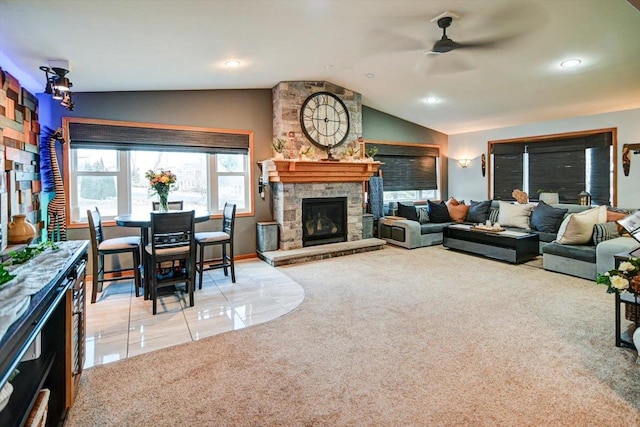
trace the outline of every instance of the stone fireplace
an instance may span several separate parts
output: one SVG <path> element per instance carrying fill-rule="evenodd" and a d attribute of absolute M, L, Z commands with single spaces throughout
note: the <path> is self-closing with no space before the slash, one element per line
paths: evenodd
<path fill-rule="evenodd" d="M 284 250 L 298 249 L 302 247 L 344 241 L 353 241 L 362 239 L 363 217 L 363 196 L 361 183 L 272 183 L 273 215 L 280 228 L 280 236 L 279 249 Z M 303 216 L 303 204 L 305 200 L 317 201 L 321 199 L 332 200 L 338 199 L 343 201 L 345 208 L 343 222 L 340 226 L 336 225 L 336 228 L 342 228 L 334 233 L 328 231 L 320 231 L 321 237 L 313 236 L 305 241 L 305 229 L 312 218 Z M 313 209 L 313 216 L 322 215 L 317 205 Z M 336 207 L 334 206 L 328 210 L 333 210 L 334 216 Z M 317 234 L 317 230 L 312 233 Z"/>

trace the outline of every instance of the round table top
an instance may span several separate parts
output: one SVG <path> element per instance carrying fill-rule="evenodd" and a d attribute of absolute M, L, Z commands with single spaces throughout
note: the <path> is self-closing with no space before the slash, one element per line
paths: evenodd
<path fill-rule="evenodd" d="M 151 227 L 151 212 L 138 211 L 133 213 L 120 215 L 113 218 L 117 225 L 127 227 Z M 197 223 L 206 221 L 210 219 L 212 213 L 205 211 L 200 211 L 196 210 L 194 220 Z M 170 212 L 176 212 L 175 210 Z"/>

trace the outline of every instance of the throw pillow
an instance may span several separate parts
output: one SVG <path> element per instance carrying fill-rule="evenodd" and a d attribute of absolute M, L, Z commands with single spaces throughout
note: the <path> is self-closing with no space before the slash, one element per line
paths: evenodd
<path fill-rule="evenodd" d="M 587 244 L 592 241 L 593 229 L 595 224 L 606 222 L 606 206 L 589 209 L 578 213 L 569 214 L 563 221 L 559 229 L 556 241 L 561 244 Z"/>
<path fill-rule="evenodd" d="M 433 223 L 439 223 L 450 222 L 451 220 L 447 206 L 445 202 L 435 203 L 428 199 L 428 210 L 430 221 Z"/>
<path fill-rule="evenodd" d="M 471 200 L 469 210 L 467 214 L 466 221 L 474 223 L 480 223 L 484 224 L 489 217 L 489 213 L 491 205 L 491 200 L 481 201 L 483 202 L 478 202 Z"/>
<path fill-rule="evenodd" d="M 497 222 L 498 222 L 499 210 L 499 208 L 497 208 L 491 207 L 489 213 L 489 219 L 491 222 L 493 224 Z"/>
<path fill-rule="evenodd" d="M 453 197 L 452 197 L 446 202 L 447 206 L 456 206 L 462 204 L 464 204 L 464 201 L 461 202 L 457 200 Z"/>
<path fill-rule="evenodd" d="M 593 228 L 593 244 L 597 246 L 597 245 L 603 241 L 619 237 L 620 235 L 617 227 L 617 223 L 613 222 L 608 222 L 601 224 L 595 224 Z"/>
<path fill-rule="evenodd" d="M 543 232 L 552 233 L 557 233 L 566 213 L 569 209 L 555 208 L 540 200 L 537 206 L 531 214 L 530 220 L 532 229 Z"/>
<path fill-rule="evenodd" d="M 417 221 L 419 220 L 415 206 L 411 205 L 409 205 L 398 202 L 397 215 L 397 216 L 407 218 L 405 219 Z"/>
<path fill-rule="evenodd" d="M 470 208 L 470 205 L 460 204 L 458 205 L 449 205 L 448 208 L 449 215 L 452 221 L 459 223 L 464 222 Z"/>
<path fill-rule="evenodd" d="M 498 221 L 501 226 L 518 227 L 516 228 L 530 229 L 530 216 L 534 206 L 530 204 L 514 204 L 503 201 L 499 201 L 499 208 Z"/>
<path fill-rule="evenodd" d="M 617 208 L 608 207 L 607 210 L 607 217 L 606 221 L 609 222 L 614 222 L 620 219 L 622 219 L 628 216 L 628 212 L 620 210 L 615 209 Z M 621 225 L 617 224 L 618 232 L 621 234 L 625 232 L 626 230 Z"/>
<path fill-rule="evenodd" d="M 426 207 L 422 207 L 420 208 L 415 208 L 417 209 L 418 219 L 419 223 L 423 224 L 431 222 L 430 221 L 430 220 L 427 209 Z"/>

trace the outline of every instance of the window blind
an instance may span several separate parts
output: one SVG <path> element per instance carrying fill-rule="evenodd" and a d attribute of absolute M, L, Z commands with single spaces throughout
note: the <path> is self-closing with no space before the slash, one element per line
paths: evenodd
<path fill-rule="evenodd" d="M 525 150 L 525 143 L 508 143 L 503 144 L 492 144 L 493 164 L 494 190 L 494 194 L 493 198 L 499 200 L 514 200 L 512 193 L 514 189 L 523 189 L 523 157 Z"/>
<path fill-rule="evenodd" d="M 380 144 L 366 143 L 367 148 L 375 147 L 379 149 L 375 159 L 383 163 L 379 169 L 382 171 L 385 191 L 420 190 L 432 190 L 437 189 L 437 157 L 439 157 L 439 149 L 435 147 L 422 147 L 415 145 L 400 145 Z"/>
<path fill-rule="evenodd" d="M 201 130 L 168 129 L 162 128 L 125 126 L 93 123 L 80 123 L 70 122 L 69 127 L 69 143 L 72 148 L 103 148 L 123 150 L 146 150 L 185 151 L 215 154 L 247 154 L 249 147 L 249 135 Z"/>
<path fill-rule="evenodd" d="M 558 191 L 561 203 L 578 203 L 578 194 L 588 188 L 591 193 L 593 204 L 609 204 L 611 199 L 611 149 L 613 137 L 612 132 L 603 132 L 589 135 L 540 141 L 505 143 L 495 143 L 491 145 L 494 164 L 494 199 L 512 199 L 511 192 L 516 188 L 523 189 L 525 177 L 527 181 L 530 198 L 536 201 L 538 190 Z M 524 177 L 524 161 L 527 161 L 528 176 Z"/>

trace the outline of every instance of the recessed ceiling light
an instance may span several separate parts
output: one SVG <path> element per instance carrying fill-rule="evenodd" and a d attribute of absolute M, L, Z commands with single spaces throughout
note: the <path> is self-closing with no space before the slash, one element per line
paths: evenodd
<path fill-rule="evenodd" d="M 224 63 L 225 66 L 228 67 L 232 68 L 240 66 L 241 62 L 237 60 L 229 60 Z"/>
<path fill-rule="evenodd" d="M 434 97 L 429 97 L 425 99 L 425 102 L 429 104 L 434 104 L 439 102 L 440 100 L 438 98 Z"/>
<path fill-rule="evenodd" d="M 368 73 L 367 72 L 366 77 L 370 78 L 374 78 L 376 76 L 372 73 Z"/>
<path fill-rule="evenodd" d="M 569 68 L 576 67 L 580 65 L 582 61 L 578 59 L 569 59 L 569 60 L 562 61 L 560 65 L 565 68 Z"/>

